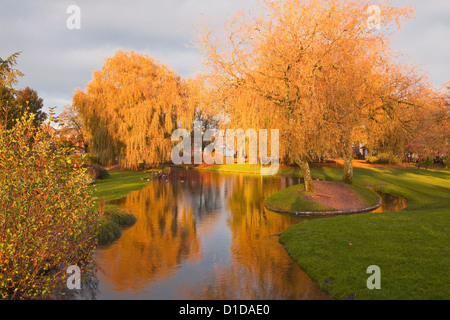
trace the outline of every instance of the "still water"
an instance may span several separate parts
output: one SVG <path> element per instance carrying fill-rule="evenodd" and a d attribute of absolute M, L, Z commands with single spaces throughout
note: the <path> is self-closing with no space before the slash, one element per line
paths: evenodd
<path fill-rule="evenodd" d="M 390 194 L 377 191 L 378 195 L 382 198 L 382 202 L 381 206 L 376 210 L 372 212 L 374 213 L 391 212 L 396 212 L 400 211 L 404 209 L 408 206 L 408 202 L 405 198 Z"/>
<path fill-rule="evenodd" d="M 135 192 L 114 203 L 136 216 L 137 222 L 131 227 L 123 231 L 123 235 L 114 243 L 104 248 L 97 249 L 95 256 L 96 276 L 77 298 L 84 299 L 257 299 L 265 300 L 278 299 L 329 299 L 289 256 L 281 244 L 277 235 L 303 219 L 268 211 L 264 207 L 264 200 L 278 190 L 300 183 L 299 178 L 249 176 L 194 170 L 173 170 L 168 181 L 157 179 L 150 181 L 146 188 Z"/>
<path fill-rule="evenodd" d="M 231 174 L 222 174 L 206 171 L 174 169 L 168 181 L 156 179 L 149 182 L 146 188 L 134 192 L 115 203 L 125 210 L 136 215 L 137 223 L 124 231 L 122 237 L 109 246 L 97 249 L 95 256 L 96 271 L 93 278 L 74 299 L 224 299 L 232 300 L 256 299 L 263 300 L 284 299 L 330 299 L 297 265 L 279 242 L 278 234 L 305 219 L 271 212 L 264 208 L 264 200 L 277 191 L 300 182 L 299 178 L 285 177 L 266 177 Z"/>

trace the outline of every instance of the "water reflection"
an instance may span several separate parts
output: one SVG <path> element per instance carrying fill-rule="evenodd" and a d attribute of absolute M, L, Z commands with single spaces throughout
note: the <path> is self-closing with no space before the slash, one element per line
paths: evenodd
<path fill-rule="evenodd" d="M 372 212 L 374 213 L 391 212 L 396 212 L 400 211 L 404 209 L 408 206 L 408 202 L 405 198 L 390 194 L 377 191 L 378 195 L 382 198 L 382 203 L 381 206 L 376 210 Z"/>
<path fill-rule="evenodd" d="M 279 177 L 257 177 L 238 175 L 228 175 L 192 170 L 175 170 L 168 181 L 152 180 L 144 190 L 134 192 L 116 204 L 134 214 L 138 219 L 135 225 L 124 231 L 123 236 L 110 246 L 97 250 L 95 260 L 98 270 L 96 274 L 96 298 L 101 299 L 295 299 L 329 299 L 288 255 L 275 235 L 284 231 L 290 226 L 299 222 L 299 218 L 270 212 L 264 208 L 264 202 L 267 197 L 279 190 L 300 182 L 297 178 Z"/>

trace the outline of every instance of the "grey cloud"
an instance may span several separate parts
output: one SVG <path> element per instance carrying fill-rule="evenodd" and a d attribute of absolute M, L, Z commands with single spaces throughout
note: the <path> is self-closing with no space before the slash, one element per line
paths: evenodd
<path fill-rule="evenodd" d="M 450 62 L 448 58 L 450 54 L 450 21 L 448 17 L 450 16 L 450 2 L 447 0 L 434 0 L 428 1 L 418 0 L 402 1 L 398 0 L 393 3 L 399 5 L 411 4 L 415 6 L 415 18 L 411 20 L 406 21 L 402 29 L 395 38 L 393 42 L 393 47 L 407 55 L 410 61 L 414 61 L 422 67 L 423 71 L 428 72 L 435 85 L 440 86 L 446 82 L 450 81 Z"/>
<path fill-rule="evenodd" d="M 147 54 L 167 65 L 183 76 L 188 76 L 193 73 L 193 68 L 198 59 L 198 51 L 187 46 L 192 40 L 191 24 L 197 24 L 201 15 L 216 17 L 219 21 L 232 14 L 235 9 L 250 6 L 252 0 L 242 1 L 235 0 L 229 1 L 186 0 L 156 1 L 89 1 L 85 0 L 75 1 L 36 1 L 28 0 L 20 1 L 3 0 L 0 15 L 0 29 L 11 31 L 2 34 L 2 43 L 0 47 L 0 56 L 3 57 L 17 51 L 24 51 L 18 60 L 18 68 L 27 75 L 19 82 L 19 87 L 31 86 L 44 98 L 44 103 L 47 108 L 58 102 L 59 110 L 69 101 L 75 88 L 83 88 L 90 81 L 93 70 L 101 68 L 105 58 L 113 55 L 117 49 L 133 50 Z M 66 26 L 67 15 L 66 8 L 74 3 L 81 8 L 81 30 L 69 30 Z"/>
<path fill-rule="evenodd" d="M 0 10 L 0 30 L 8 30 L 2 33 L 0 47 L 0 56 L 3 57 L 17 51 L 24 51 L 18 60 L 18 68 L 27 75 L 19 82 L 19 87 L 30 86 L 42 96 L 46 107 L 57 105 L 60 111 L 63 105 L 70 102 L 73 92 L 77 88 L 84 88 L 91 79 L 92 72 L 102 66 L 105 58 L 113 55 L 116 50 L 122 49 L 145 53 L 170 67 L 183 76 L 191 76 L 200 57 L 197 50 L 188 46 L 193 40 L 193 25 L 199 24 L 202 17 L 219 25 L 240 9 L 253 7 L 253 0 L 201 0 L 137 1 L 77 0 L 49 1 L 21 0 L 2 0 L 2 10 Z M 410 3 L 417 5 L 417 18 L 406 22 L 404 28 L 398 35 L 394 43 L 395 48 L 415 58 L 429 70 L 436 84 L 449 80 L 450 66 L 447 56 L 450 51 L 449 36 L 450 1 L 446 0 L 395 0 L 394 4 L 402 5 Z M 77 4 L 81 10 L 81 30 L 70 30 L 66 28 L 67 6 Z"/>

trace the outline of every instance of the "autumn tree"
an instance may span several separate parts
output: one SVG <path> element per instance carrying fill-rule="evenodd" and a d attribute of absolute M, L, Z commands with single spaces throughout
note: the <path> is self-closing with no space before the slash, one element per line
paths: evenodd
<path fill-rule="evenodd" d="M 18 80 L 17 78 L 24 75 L 14 67 L 17 63 L 17 58 L 20 52 L 16 52 L 5 60 L 0 58 L 0 117 L 5 124 L 7 129 L 11 129 L 15 122 L 21 118 L 26 112 L 34 114 L 33 124 L 37 127 L 43 124 L 48 115 L 43 110 L 43 99 L 39 97 L 36 91 L 28 87 L 21 90 L 16 90 L 13 86 L 17 84 Z"/>
<path fill-rule="evenodd" d="M 350 123 L 357 124 L 353 118 L 345 117 L 371 101 L 362 99 L 367 93 L 367 81 L 363 81 L 366 74 L 357 67 L 366 66 L 365 70 L 375 68 L 382 55 L 386 38 L 380 33 L 369 30 L 367 10 L 369 6 L 365 1 L 306 1 L 302 0 L 272 1 L 260 1 L 260 11 L 254 14 L 239 13 L 226 27 L 222 35 L 216 36 L 210 28 L 204 27 L 199 38 L 200 47 L 205 58 L 206 71 L 212 84 L 220 91 L 224 89 L 239 90 L 240 94 L 252 97 L 259 96 L 258 104 L 251 107 L 257 119 L 272 118 L 281 130 L 281 142 L 302 170 L 306 191 L 314 191 L 308 160 L 326 153 L 334 153 L 340 146 L 349 150 L 349 134 L 353 129 Z M 389 24 L 393 22 L 399 24 L 401 18 L 411 13 L 409 8 L 393 8 L 388 1 L 378 7 L 383 13 L 381 23 Z M 340 99 L 334 92 L 330 98 L 331 85 L 341 93 L 354 86 L 355 100 L 348 94 Z M 346 121 L 346 126 L 338 126 L 334 121 L 338 118 Z M 245 107 L 234 108 L 230 111 L 236 110 L 241 116 Z M 341 105 L 338 109 L 332 105 L 337 102 Z M 353 168 L 349 167 L 346 171 L 351 174 Z M 338 141 L 341 136 L 346 141 Z M 374 62 L 375 67 L 369 67 Z"/>
<path fill-rule="evenodd" d="M 29 87 L 25 87 L 27 88 L 17 91 L 16 96 L 16 102 L 15 100 L 16 105 L 22 112 L 26 111 L 34 114 L 34 118 L 33 123 L 35 126 L 39 126 L 43 124 L 47 117 L 47 114 L 43 110 L 43 99 L 39 97 L 37 92 Z"/>
<path fill-rule="evenodd" d="M 18 69 L 14 68 L 17 63 L 17 58 L 20 52 L 16 52 L 4 60 L 0 57 L 0 114 L 2 122 L 6 127 L 6 123 L 8 123 L 8 128 L 10 128 L 12 123 L 11 119 L 15 117 L 16 109 L 14 101 L 15 99 L 13 85 L 17 84 L 18 80 L 16 79 L 24 75 Z"/>
<path fill-rule="evenodd" d="M 65 137 L 70 137 L 75 141 L 87 152 L 88 147 L 88 143 L 83 122 L 79 113 L 72 105 L 65 105 L 62 113 L 58 116 L 58 122 L 61 127 L 60 132 L 60 136 Z"/>
<path fill-rule="evenodd" d="M 448 154 L 450 150 L 450 133 L 448 129 L 450 126 L 450 112 L 446 103 L 445 91 L 434 89 L 430 83 L 422 83 L 415 90 L 411 92 L 412 98 L 406 102 L 411 105 L 415 106 L 416 112 L 412 116 L 405 112 L 400 116 L 401 122 L 406 117 L 413 120 L 408 123 L 408 130 L 403 142 L 402 148 L 403 152 L 408 152 L 414 154 L 418 157 L 418 162 L 419 168 L 423 161 L 427 160 L 431 163 L 436 156 L 442 157 L 442 155 Z"/>
<path fill-rule="evenodd" d="M 366 120 L 362 129 L 362 135 L 367 142 L 367 146 L 376 154 L 383 154 L 404 159 L 406 154 L 414 153 L 423 159 L 432 154 L 444 153 L 448 146 L 448 133 L 446 129 L 448 122 L 448 111 L 445 105 L 445 91 L 441 89 L 436 89 L 426 74 L 413 65 L 391 64 L 384 72 L 382 77 L 383 81 L 379 87 L 378 102 L 371 105 L 366 114 Z"/>
<path fill-rule="evenodd" d="M 417 156 L 418 168 L 422 165 L 426 166 L 432 162 L 436 156 L 441 157 L 444 155 L 448 155 L 450 151 L 450 134 L 448 129 L 450 126 L 450 115 L 447 109 L 442 108 L 439 110 L 436 109 L 432 110 L 428 110 L 424 113 L 424 117 L 417 127 L 417 130 L 405 149 Z"/>
<path fill-rule="evenodd" d="M 14 94 L 13 89 L 0 85 L 0 117 L 2 124 L 6 127 L 11 128 L 13 121 L 16 117 L 15 98 Z"/>
<path fill-rule="evenodd" d="M 173 144 L 170 139 L 172 131 L 179 127 L 190 127 L 194 118 L 194 105 L 186 102 L 189 95 L 189 88 L 185 83 L 175 72 L 148 56 L 132 52 L 118 51 L 114 56 L 108 59 L 102 69 L 94 72 L 93 79 L 87 86 L 85 91 L 78 90 L 73 97 L 73 106 L 79 112 L 87 133 L 91 152 L 97 153 L 101 162 L 105 164 L 112 164 L 117 157 L 120 164 L 127 168 L 137 168 L 138 164 L 144 162 L 148 165 L 157 164 L 170 160 Z"/>
<path fill-rule="evenodd" d="M 47 114 L 43 110 L 43 99 L 39 97 L 36 91 L 28 87 L 22 90 L 18 90 L 4 86 L 0 86 L 0 116 L 6 124 L 6 126 L 9 130 L 25 113 L 30 113 L 34 114 L 33 125 L 36 127 L 41 126 L 47 118 Z"/>

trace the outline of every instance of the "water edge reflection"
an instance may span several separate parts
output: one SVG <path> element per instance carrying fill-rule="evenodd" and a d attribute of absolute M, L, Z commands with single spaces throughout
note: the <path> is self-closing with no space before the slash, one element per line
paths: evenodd
<path fill-rule="evenodd" d="M 373 213 L 394 212 L 398 212 L 404 209 L 409 206 L 407 199 L 404 198 L 399 196 L 387 193 L 384 193 L 380 191 L 376 191 L 379 196 L 381 197 L 382 201 L 382 203 L 380 207 L 372 212 Z"/>
<path fill-rule="evenodd" d="M 95 299 L 227 299 L 231 300 L 258 299 L 264 300 L 279 299 L 331 299 L 298 266 L 289 256 L 275 235 L 304 219 L 275 213 L 264 209 L 264 202 L 267 197 L 279 190 L 301 182 L 298 178 L 284 177 L 260 177 L 192 170 L 180 170 L 171 175 L 169 181 L 153 180 L 142 190 L 134 192 L 116 203 L 122 208 L 134 214 L 138 220 L 135 225 L 125 230 L 121 238 L 111 245 L 97 250 L 95 256 L 97 285 Z"/>

